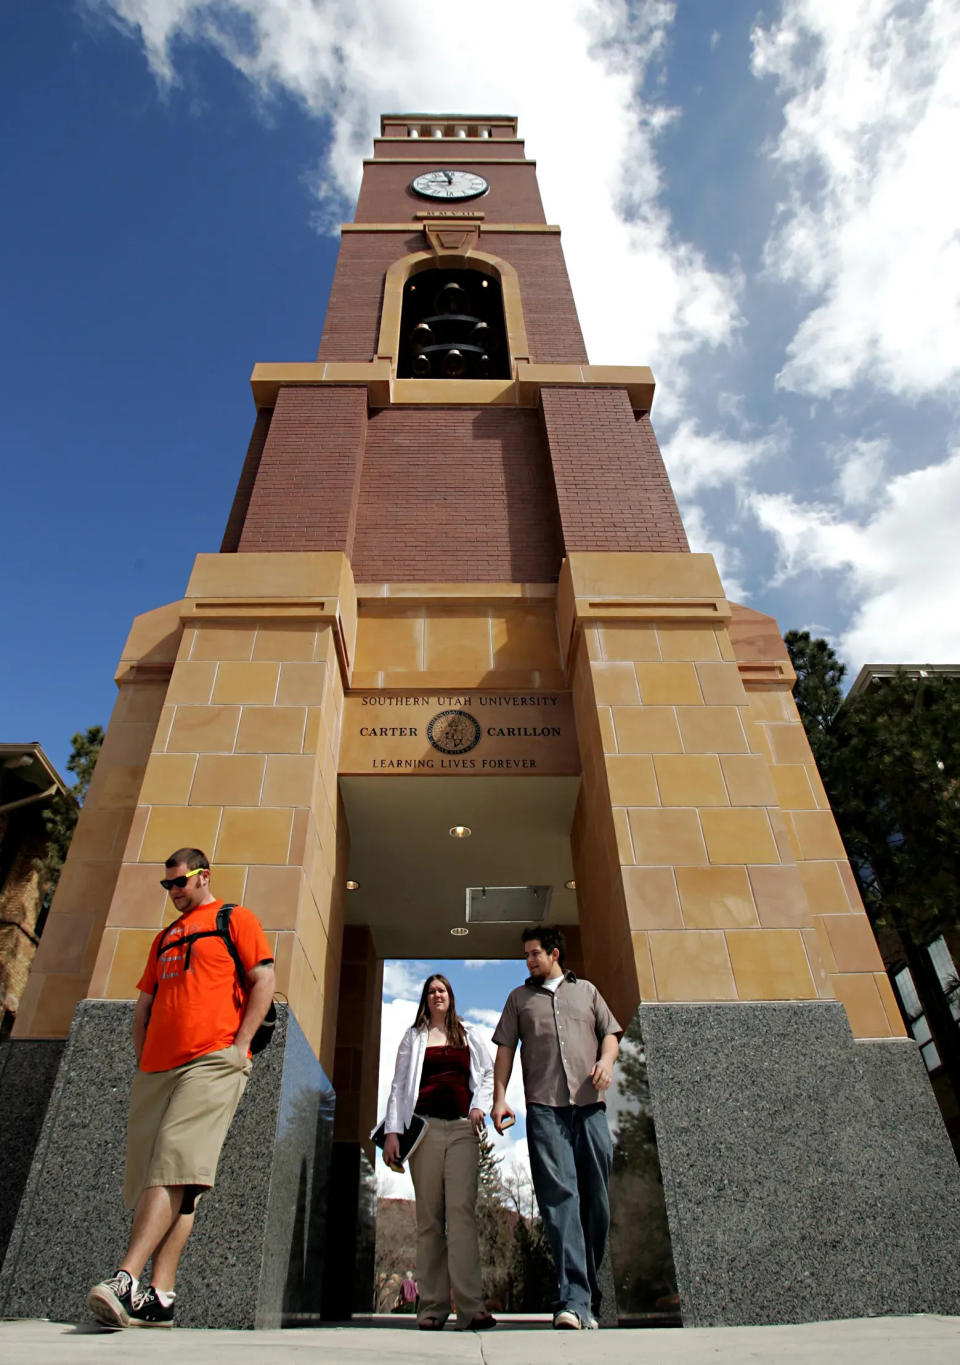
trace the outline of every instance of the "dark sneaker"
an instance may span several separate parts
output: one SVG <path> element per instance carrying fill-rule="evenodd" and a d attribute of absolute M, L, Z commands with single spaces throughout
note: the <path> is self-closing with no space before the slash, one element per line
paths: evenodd
<path fill-rule="evenodd" d="M 136 1290 L 136 1283 L 127 1271 L 119 1270 L 114 1276 L 101 1282 L 92 1288 L 86 1299 L 87 1308 L 101 1325 L 112 1328 L 125 1328 L 131 1325 L 131 1317 L 133 1310 L 133 1297 Z"/>
<path fill-rule="evenodd" d="M 494 1328 L 498 1325 L 496 1318 L 486 1311 L 478 1315 L 462 1328 L 462 1330 L 484 1331 Z"/>
<path fill-rule="evenodd" d="M 137 1297 L 130 1312 L 130 1326 L 147 1327 L 173 1327 L 174 1305 L 172 1301 L 167 1307 L 163 1304 L 152 1284 L 143 1294 Z"/>

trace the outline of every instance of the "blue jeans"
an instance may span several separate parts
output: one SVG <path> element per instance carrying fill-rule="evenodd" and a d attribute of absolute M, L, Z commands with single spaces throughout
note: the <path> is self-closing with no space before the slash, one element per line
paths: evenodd
<path fill-rule="evenodd" d="M 558 1284 L 553 1313 L 568 1309 L 585 1320 L 599 1309 L 600 1297 L 598 1270 L 603 1257 L 610 1223 L 608 1187 L 612 1162 L 612 1142 L 603 1104 L 555 1107 L 535 1103 L 528 1105 L 526 1122 L 531 1171 L 538 1204 L 555 1263 Z"/>

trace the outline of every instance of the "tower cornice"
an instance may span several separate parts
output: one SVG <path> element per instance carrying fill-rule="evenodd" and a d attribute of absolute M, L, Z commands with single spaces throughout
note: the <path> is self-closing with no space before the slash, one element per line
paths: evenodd
<path fill-rule="evenodd" d="M 540 404 L 541 388 L 552 387 L 587 390 L 624 389 L 635 414 L 650 412 L 655 386 L 651 369 L 645 366 L 619 366 L 517 363 L 515 379 L 463 380 L 396 379 L 389 360 L 375 360 L 363 363 L 312 362 L 257 363 L 250 378 L 256 408 L 274 408 L 279 391 L 284 387 L 366 386 L 370 409 L 405 405 L 430 406 L 490 405 L 535 408 Z"/>

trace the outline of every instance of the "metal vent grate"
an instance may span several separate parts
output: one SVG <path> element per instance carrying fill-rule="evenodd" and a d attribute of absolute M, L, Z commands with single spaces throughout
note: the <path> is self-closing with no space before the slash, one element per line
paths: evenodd
<path fill-rule="evenodd" d="M 513 887 L 466 887 L 466 919 L 468 923 L 534 923 L 542 921 L 546 918 L 552 894 L 552 887 L 548 885 L 532 885 Z"/>

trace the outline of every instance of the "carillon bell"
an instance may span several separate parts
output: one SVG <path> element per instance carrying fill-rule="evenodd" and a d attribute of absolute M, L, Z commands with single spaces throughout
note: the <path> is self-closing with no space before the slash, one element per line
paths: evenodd
<path fill-rule="evenodd" d="M 464 288 L 454 280 L 444 285 L 436 297 L 435 304 L 438 312 L 448 314 L 466 311 L 468 304 L 468 297 Z"/>
<path fill-rule="evenodd" d="M 406 287 L 401 322 L 402 347 L 398 363 L 398 378 L 412 377 L 439 381 L 445 379 L 485 379 L 508 376 L 507 347 L 501 296 L 496 280 L 475 270 L 436 270 L 422 271 Z"/>

